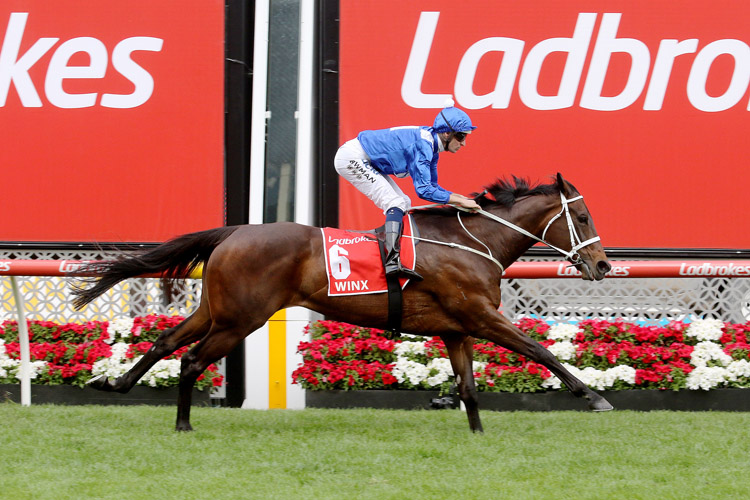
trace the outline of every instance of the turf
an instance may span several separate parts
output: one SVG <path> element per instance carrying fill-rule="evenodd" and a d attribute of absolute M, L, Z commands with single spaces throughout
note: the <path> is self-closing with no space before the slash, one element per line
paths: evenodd
<path fill-rule="evenodd" d="M 516 413 L 482 412 L 486 434 L 471 435 L 465 416 L 458 410 L 426 411 L 352 410 L 259 411 L 197 407 L 193 412 L 194 433 L 174 433 L 175 408 L 165 407 L 39 406 L 25 407 L 3 402 L 0 406 L 0 498 L 7 499 L 378 499 L 734 499 L 750 497 L 750 416 L 743 413 L 632 412 L 586 413 L 582 412 Z"/>

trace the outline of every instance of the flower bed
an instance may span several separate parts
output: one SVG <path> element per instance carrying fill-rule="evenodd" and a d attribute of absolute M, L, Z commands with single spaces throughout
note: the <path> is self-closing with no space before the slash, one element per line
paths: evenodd
<path fill-rule="evenodd" d="M 643 326 L 621 321 L 586 320 L 574 325 L 562 323 L 551 325 L 541 320 L 523 319 L 515 325 L 549 349 L 576 376 L 592 388 L 600 390 L 651 389 L 672 390 L 708 390 L 714 388 L 750 388 L 750 346 L 747 339 L 750 323 L 733 324 L 711 319 L 697 319 L 690 323 L 671 322 L 665 326 Z M 388 340 L 381 331 L 330 321 L 320 321 L 308 326 L 311 341 L 300 343 L 298 349 L 304 361 L 293 374 L 295 382 L 310 390 L 415 389 L 449 391 L 452 384 L 452 372 L 445 347 L 439 338 L 416 338 L 412 340 Z M 509 350 L 488 342 L 477 341 L 474 346 L 474 376 L 479 392 L 543 392 L 561 389 L 561 382 L 545 368 Z"/>
<path fill-rule="evenodd" d="M 110 323 L 95 321 L 82 324 L 59 324 L 43 321 L 27 321 L 29 333 L 32 383 L 46 385 L 69 385 L 81 387 L 93 376 L 102 374 L 111 377 L 117 377 L 129 370 L 152 345 L 161 332 L 180 323 L 185 318 L 177 316 L 150 315 L 133 319 L 119 319 Z M 17 321 L 4 321 L 0 327 L 0 384 L 17 384 L 20 364 L 20 350 Z M 170 387 L 178 385 L 180 369 L 180 358 L 190 347 L 186 346 L 160 361 L 140 380 L 139 384 L 155 387 Z M 221 385 L 223 379 L 215 365 L 211 365 L 198 379 L 194 387 L 201 390 Z"/>

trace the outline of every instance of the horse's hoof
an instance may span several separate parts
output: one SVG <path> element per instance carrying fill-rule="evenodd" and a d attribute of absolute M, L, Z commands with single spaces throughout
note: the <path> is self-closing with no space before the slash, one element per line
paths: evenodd
<path fill-rule="evenodd" d="M 613 405 L 611 405 L 606 399 L 602 398 L 600 400 L 589 403 L 589 409 L 595 412 L 599 412 L 610 411 L 614 409 Z"/>
<path fill-rule="evenodd" d="M 93 388 L 97 390 L 108 391 L 112 391 L 113 387 L 108 378 L 105 375 L 101 374 L 90 379 L 86 383 L 86 385 Z"/>

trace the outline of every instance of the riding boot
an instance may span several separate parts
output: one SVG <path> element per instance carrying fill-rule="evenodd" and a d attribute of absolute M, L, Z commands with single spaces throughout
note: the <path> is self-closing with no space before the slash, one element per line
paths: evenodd
<path fill-rule="evenodd" d="M 385 272 L 387 276 L 398 275 L 417 281 L 422 281 L 423 277 L 415 271 L 405 267 L 401 264 L 400 255 L 400 239 L 402 228 L 402 221 L 386 220 L 385 225 L 385 251 L 386 255 L 385 266 Z"/>

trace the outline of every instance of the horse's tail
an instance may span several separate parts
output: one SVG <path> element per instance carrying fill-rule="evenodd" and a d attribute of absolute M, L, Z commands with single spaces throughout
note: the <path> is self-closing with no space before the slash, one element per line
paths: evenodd
<path fill-rule="evenodd" d="M 169 281 L 186 277 L 202 263 L 206 262 L 215 248 L 237 229 L 236 225 L 182 235 L 166 242 L 151 250 L 133 255 L 122 256 L 114 260 L 97 262 L 83 267 L 74 274 L 94 274 L 93 278 L 83 279 L 81 284 L 75 287 L 73 291 L 75 308 L 79 309 L 91 302 L 118 283 L 129 278 L 150 274 L 158 274 Z M 85 284 L 93 284 L 90 288 L 85 288 Z"/>

